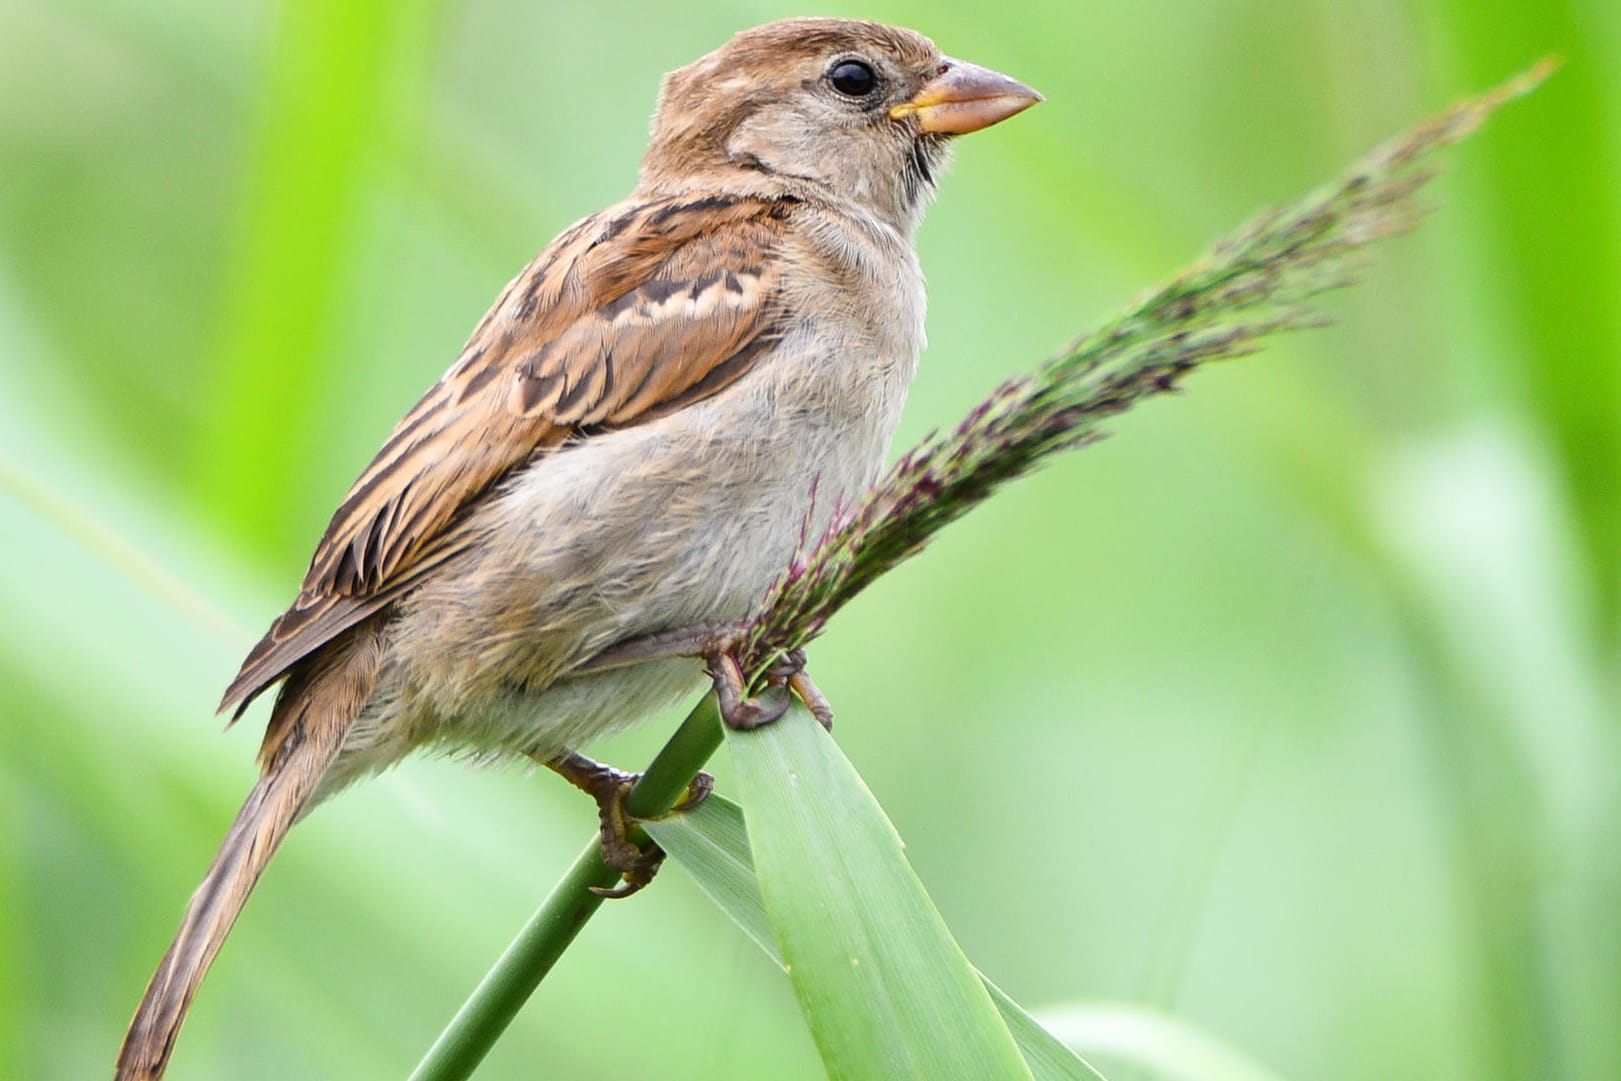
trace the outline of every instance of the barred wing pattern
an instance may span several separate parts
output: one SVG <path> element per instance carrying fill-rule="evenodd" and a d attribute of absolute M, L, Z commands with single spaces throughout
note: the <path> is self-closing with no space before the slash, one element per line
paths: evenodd
<path fill-rule="evenodd" d="M 794 201 L 684 196 L 622 204 L 580 222 L 561 235 L 508 286 L 448 372 L 408 413 L 339 506 L 318 546 L 297 599 L 250 652 L 220 705 L 237 713 L 302 659 L 400 596 L 426 571 L 455 553 L 445 532 L 470 503 L 506 474 L 572 439 L 639 424 L 714 394 L 744 375 L 780 336 L 782 262 L 779 242 Z"/>

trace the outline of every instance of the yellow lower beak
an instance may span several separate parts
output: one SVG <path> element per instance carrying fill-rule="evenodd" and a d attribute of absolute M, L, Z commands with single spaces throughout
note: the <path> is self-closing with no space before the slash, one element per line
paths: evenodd
<path fill-rule="evenodd" d="M 982 129 L 1021 112 L 1044 98 L 1040 93 L 1006 75 L 962 61 L 946 58 L 943 70 L 908 101 L 892 107 L 889 114 L 895 121 L 915 117 L 922 132 L 941 134 L 965 134 Z"/>

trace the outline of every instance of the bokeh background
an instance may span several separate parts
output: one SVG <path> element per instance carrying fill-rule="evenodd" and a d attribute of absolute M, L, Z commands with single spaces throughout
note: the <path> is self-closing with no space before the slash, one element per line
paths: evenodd
<path fill-rule="evenodd" d="M 1116 437 L 1008 490 L 849 608 L 813 652 L 814 671 L 840 711 L 839 739 L 906 837 L 911 857 L 972 959 L 1024 1004 L 1130 1003 L 1178 1018 L 1278 1078 L 1583 1079 L 1621 1076 L 1621 651 L 1621 8 L 1601 0 L 1102 0 L 874 2 L 832 10 L 916 26 L 952 52 L 1029 80 L 1049 101 L 965 145 L 919 241 L 931 285 L 930 345 L 899 442 L 912 442 L 1185 262 L 1260 206 L 1296 195 L 1387 134 L 1552 52 L 1565 69 L 1452 156 L 1434 216 L 1332 305 L 1338 324 L 1204 374 L 1119 421 Z M 444 367 L 501 285 L 557 230 L 630 188 L 659 74 L 790 8 L 774 2 L 649 5 L 547 1 L 0 0 L 0 1036 L 0 1077 L 104 1077 L 135 999 L 250 778 L 264 706 L 222 738 L 211 709 L 240 656 L 291 593 L 328 513 L 403 410 Z M 401 1078 L 594 828 L 588 805 L 551 777 L 419 761 L 326 807 L 293 834 L 204 987 L 171 1078 Z M 480 1075 L 495 1078 L 814 1078 L 819 1068 L 787 984 L 674 868 L 649 893 L 594 920 Z M 600 749 L 624 766 L 646 762 L 675 717 Z"/>

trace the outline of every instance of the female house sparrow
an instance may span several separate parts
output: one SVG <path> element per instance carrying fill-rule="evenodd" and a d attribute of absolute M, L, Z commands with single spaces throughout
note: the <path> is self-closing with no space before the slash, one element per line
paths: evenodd
<path fill-rule="evenodd" d="M 295 601 L 248 656 L 221 707 L 236 710 L 283 680 L 259 757 L 262 775 L 228 832 L 134 1018 L 118 1061 L 117 1079 L 160 1078 L 195 990 L 263 869 L 293 823 L 324 797 L 420 748 L 565 763 L 577 748 L 689 693 L 705 676 L 701 661 L 652 653 L 632 664 L 591 665 L 605 650 L 667 631 L 743 617 L 789 560 L 806 522 L 813 531 L 875 480 L 923 345 L 924 290 L 912 239 L 951 139 L 1022 111 L 1041 97 L 1008 77 L 946 57 L 920 34 L 867 22 L 798 18 L 753 29 L 665 79 L 638 185 L 629 198 L 568 228 L 508 286 L 448 372 L 406 416 L 333 516 Z"/>

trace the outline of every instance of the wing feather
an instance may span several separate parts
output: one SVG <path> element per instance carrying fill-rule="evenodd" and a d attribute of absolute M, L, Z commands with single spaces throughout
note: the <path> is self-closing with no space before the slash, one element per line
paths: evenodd
<path fill-rule="evenodd" d="M 780 333 L 783 260 L 780 239 L 794 204 L 788 201 L 688 196 L 630 202 L 583 221 L 561 235 L 508 286 L 445 376 L 408 412 L 339 506 L 317 548 L 297 599 L 249 654 L 220 707 L 237 711 L 336 635 L 393 602 L 425 572 L 452 554 L 441 540 L 469 504 L 510 471 L 574 438 L 645 422 L 720 391 L 749 371 Z"/>

